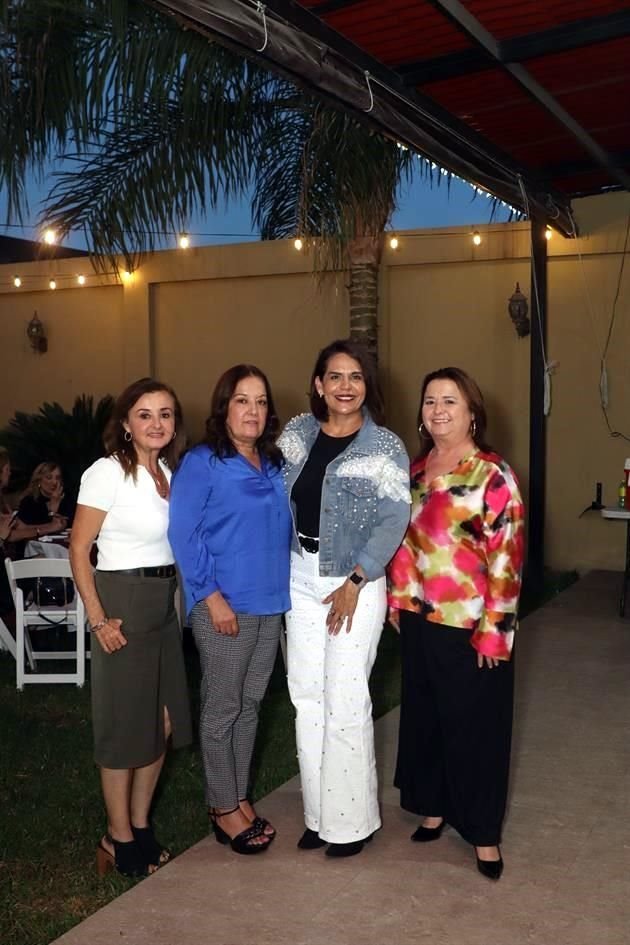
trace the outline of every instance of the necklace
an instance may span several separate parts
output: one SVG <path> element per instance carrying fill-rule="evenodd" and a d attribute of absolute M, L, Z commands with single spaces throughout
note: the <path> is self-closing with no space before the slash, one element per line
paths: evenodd
<path fill-rule="evenodd" d="M 157 473 L 155 473 L 146 465 L 145 468 L 153 480 L 156 490 L 159 496 L 164 499 L 167 499 L 169 495 L 169 485 L 163 472 L 159 467 Z"/>

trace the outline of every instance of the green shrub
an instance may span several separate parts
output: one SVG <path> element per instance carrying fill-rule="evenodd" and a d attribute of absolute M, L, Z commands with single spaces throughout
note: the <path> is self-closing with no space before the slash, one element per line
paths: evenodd
<path fill-rule="evenodd" d="M 76 495 L 83 471 L 104 453 L 102 439 L 105 427 L 111 415 L 114 401 L 108 394 L 94 406 L 93 397 L 83 394 L 75 400 L 71 412 L 67 412 L 59 403 L 44 403 L 37 413 L 16 412 L 14 417 L 0 433 L 0 445 L 5 446 L 10 454 L 13 473 L 12 488 L 16 490 L 24 488 L 28 484 L 32 471 L 39 463 L 47 461 L 58 463 L 63 472 L 66 492 Z"/>

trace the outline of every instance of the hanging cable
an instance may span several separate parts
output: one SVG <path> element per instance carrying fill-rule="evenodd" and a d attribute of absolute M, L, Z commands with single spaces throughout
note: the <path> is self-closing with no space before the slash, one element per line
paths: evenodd
<path fill-rule="evenodd" d="M 370 98 L 370 104 L 368 108 L 363 110 L 367 113 L 370 113 L 374 107 L 374 97 L 370 81 L 371 77 L 369 71 L 365 69 L 364 73 Z"/>
<path fill-rule="evenodd" d="M 256 10 L 262 17 L 264 32 L 264 40 L 263 45 L 255 50 L 256 52 L 261 53 L 265 50 L 268 44 L 269 37 L 268 32 L 266 12 L 266 6 L 259 0 L 256 4 Z"/>
<path fill-rule="evenodd" d="M 599 388 L 600 392 L 600 404 L 608 431 L 612 438 L 622 438 L 630 443 L 630 436 L 618 431 L 612 426 L 608 414 L 608 379 L 607 356 L 613 332 L 617 311 L 617 305 L 620 293 L 630 234 L 630 212 L 627 221 L 621 261 L 608 329 L 601 357 L 600 378 Z"/>

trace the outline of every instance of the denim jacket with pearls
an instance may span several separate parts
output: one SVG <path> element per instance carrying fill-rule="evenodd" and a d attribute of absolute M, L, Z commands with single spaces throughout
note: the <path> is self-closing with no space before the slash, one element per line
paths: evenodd
<path fill-rule="evenodd" d="M 356 566 L 361 566 L 368 580 L 374 580 L 384 575 L 386 566 L 403 539 L 410 516 L 409 459 L 402 441 L 388 429 L 376 425 L 364 408 L 364 422 L 358 434 L 345 450 L 328 465 L 323 482 L 319 534 L 319 568 L 321 576 L 345 576 Z M 320 424 L 312 414 L 302 414 L 289 421 L 278 441 L 285 458 L 284 477 L 289 497 L 320 431 Z M 302 555 L 295 528 L 295 506 L 290 500 L 294 522 L 292 550 Z"/>

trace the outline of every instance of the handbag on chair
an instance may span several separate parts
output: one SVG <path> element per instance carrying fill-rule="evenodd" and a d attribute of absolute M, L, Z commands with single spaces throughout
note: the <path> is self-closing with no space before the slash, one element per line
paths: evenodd
<path fill-rule="evenodd" d="M 75 593 L 74 584 L 70 578 L 38 576 L 34 578 L 23 578 L 17 582 L 23 592 L 26 608 L 67 607 L 73 602 Z M 66 622 L 63 615 L 60 620 L 53 620 L 40 613 L 42 621 L 55 625 Z"/>

